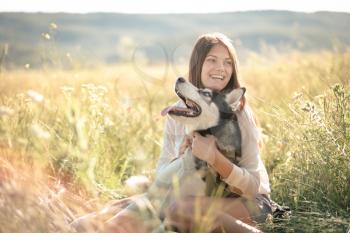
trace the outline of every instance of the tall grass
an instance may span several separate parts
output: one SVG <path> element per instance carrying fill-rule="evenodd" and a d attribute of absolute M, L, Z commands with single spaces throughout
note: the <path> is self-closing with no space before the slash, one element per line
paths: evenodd
<path fill-rule="evenodd" d="M 172 90 L 176 74 L 164 72 L 164 65 L 141 71 L 133 66 L 122 65 L 114 67 L 102 67 L 94 69 L 73 69 L 68 71 L 49 69 L 37 70 L 3 71 L 0 75 L 0 194 L 5 202 L 0 202 L 0 232 L 61 232 L 68 232 L 67 222 L 84 212 L 97 208 L 109 199 L 125 197 L 123 181 L 131 175 L 142 174 L 152 178 L 162 142 L 163 121 L 159 113 L 162 108 L 176 100 Z M 344 52 L 322 52 L 314 54 L 296 53 L 267 60 L 255 57 L 242 67 L 243 85 L 247 87 L 247 97 L 257 116 L 263 135 L 262 157 L 270 175 L 273 199 L 292 207 L 293 213 L 289 220 L 285 220 L 281 223 L 267 223 L 261 227 L 268 232 L 345 232 L 350 220 L 349 207 L 350 200 L 349 111 L 350 51 Z M 52 196 L 56 197 L 53 205 L 49 204 Z M 180 67 L 185 74 L 186 68 Z M 30 224 L 33 229 L 25 226 Z"/>
<path fill-rule="evenodd" d="M 315 97 L 306 96 L 302 93 L 294 98 L 287 109 L 276 109 L 273 114 L 274 123 L 265 128 L 267 136 L 264 140 L 266 144 L 264 150 L 266 164 L 270 171 L 273 194 L 273 198 L 292 207 L 294 213 L 290 222 L 284 226 L 287 232 L 344 232 L 348 226 L 350 213 L 350 136 L 350 95 L 349 86 L 346 87 L 340 84 L 336 84 L 329 90 Z"/>
<path fill-rule="evenodd" d="M 88 79 L 86 84 L 79 80 L 69 83 L 62 83 L 60 87 L 50 80 L 41 79 L 44 88 L 35 88 L 34 84 L 29 84 L 30 88 L 34 88 L 40 92 L 21 90 L 16 94 L 2 96 L 1 104 L 15 113 L 1 118 L 1 138 L 9 147 L 22 148 L 37 160 L 46 163 L 52 173 L 56 176 L 62 176 L 73 184 L 77 182 L 96 194 L 103 193 L 107 190 L 119 189 L 123 180 L 132 174 L 139 173 L 150 176 L 159 152 L 162 127 L 162 122 L 159 116 L 160 106 L 165 106 L 167 100 L 162 98 L 166 92 L 159 88 L 162 84 L 162 80 L 156 80 L 152 83 L 132 85 L 132 78 L 119 85 L 119 79 L 109 80 L 105 78 L 105 83 Z M 16 79 L 27 81 L 19 76 L 3 81 L 3 88 L 8 90 L 10 83 Z M 137 88 L 137 85 L 153 85 L 153 89 L 147 88 Z M 125 91 L 125 86 L 130 80 L 130 89 Z M 17 82 L 13 89 L 21 88 Z M 120 190 L 114 193 L 119 196 Z"/>
<path fill-rule="evenodd" d="M 350 93 L 349 89 L 350 75 L 350 53 L 328 53 L 322 52 L 317 54 L 296 54 L 291 57 L 281 58 L 276 62 L 270 63 L 265 62 L 255 63 L 256 69 L 251 69 L 248 81 L 255 93 L 250 96 L 262 128 L 264 146 L 262 154 L 269 173 L 272 187 L 272 198 L 282 204 L 289 205 L 294 212 L 286 223 L 272 225 L 272 227 L 265 226 L 268 232 L 345 232 L 350 223 L 350 147 Z"/>

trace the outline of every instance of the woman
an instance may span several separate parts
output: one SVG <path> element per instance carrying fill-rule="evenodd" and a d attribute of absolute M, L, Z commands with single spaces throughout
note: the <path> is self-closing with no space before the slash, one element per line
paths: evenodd
<path fill-rule="evenodd" d="M 171 224 L 182 230 L 187 231 L 204 224 L 210 215 L 210 224 L 199 232 L 258 232 L 254 225 L 264 222 L 271 209 L 269 195 L 270 191 L 267 173 L 259 154 L 259 134 L 251 111 L 243 97 L 241 103 L 241 110 L 236 113 L 242 136 L 242 159 L 237 166 L 230 161 L 217 149 L 214 137 L 210 136 L 204 137 L 197 133 L 186 137 L 184 126 L 167 117 L 166 121 L 163 146 L 157 169 L 157 174 L 175 157 L 180 157 L 187 147 L 191 147 L 193 155 L 209 163 L 229 186 L 232 192 L 229 197 L 221 198 L 207 197 L 187 198 L 176 201 L 167 211 L 167 219 Z M 238 62 L 233 45 L 227 37 L 220 33 L 201 35 L 195 45 L 190 59 L 189 74 L 189 81 L 194 85 L 200 88 L 206 88 L 223 92 L 229 91 L 240 86 L 238 78 Z M 126 232 L 149 232 L 147 228 L 130 213 L 125 211 L 109 221 L 110 232 L 118 225 L 119 233 L 123 227 Z M 195 224 L 199 220 L 200 224 Z"/>

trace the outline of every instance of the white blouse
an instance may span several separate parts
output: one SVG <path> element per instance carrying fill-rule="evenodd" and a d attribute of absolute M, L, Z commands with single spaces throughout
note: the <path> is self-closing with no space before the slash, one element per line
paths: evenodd
<path fill-rule="evenodd" d="M 230 186 L 236 187 L 242 191 L 244 196 L 254 196 L 257 194 L 265 194 L 269 195 L 270 189 L 268 174 L 260 156 L 258 143 L 260 137 L 260 133 L 255 124 L 252 112 L 249 106 L 245 105 L 245 107 L 240 111 L 236 113 L 241 132 L 242 142 L 241 152 L 242 156 L 241 160 L 238 162 L 238 166 L 232 163 L 233 169 L 229 176 L 222 180 Z M 172 118 L 167 116 L 164 133 L 163 144 L 160 157 L 157 165 L 156 172 L 157 174 L 172 160 L 178 156 L 179 150 L 185 135 L 185 128 L 182 124 L 175 122 Z M 175 105 L 182 105 L 182 102 L 178 101 Z"/>

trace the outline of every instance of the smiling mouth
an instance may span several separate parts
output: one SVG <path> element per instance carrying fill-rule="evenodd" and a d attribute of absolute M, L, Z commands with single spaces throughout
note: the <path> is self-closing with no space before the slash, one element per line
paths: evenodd
<path fill-rule="evenodd" d="M 220 75 L 212 75 L 210 76 L 212 79 L 219 80 L 224 80 L 224 77 Z"/>

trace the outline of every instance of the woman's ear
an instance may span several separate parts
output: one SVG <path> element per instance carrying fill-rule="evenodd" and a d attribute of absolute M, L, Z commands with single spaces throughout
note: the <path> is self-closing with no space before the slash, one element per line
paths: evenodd
<path fill-rule="evenodd" d="M 226 95 L 226 100 L 228 104 L 229 104 L 233 111 L 236 111 L 240 109 L 241 103 L 241 99 L 245 93 L 246 92 L 246 88 L 242 87 L 234 89 L 231 92 Z"/>

